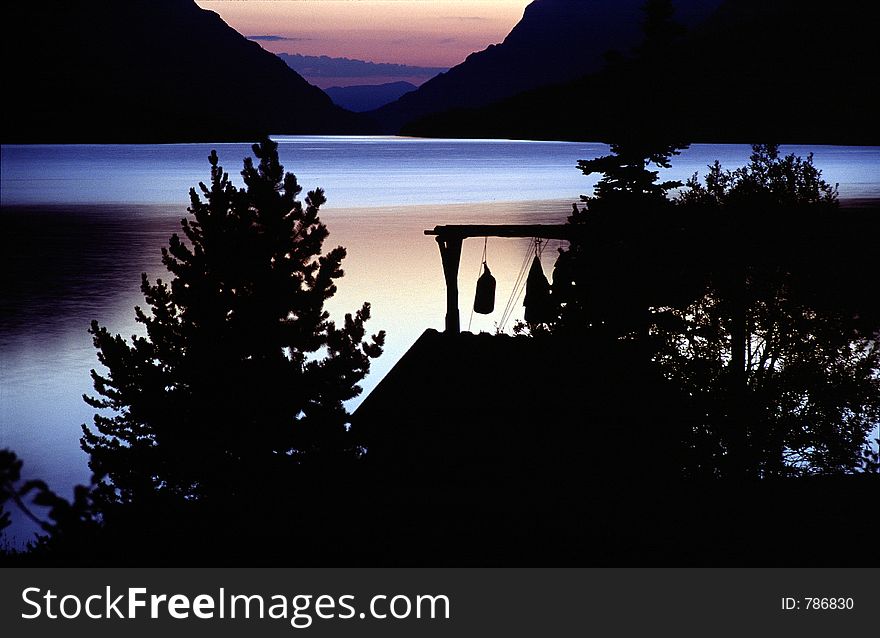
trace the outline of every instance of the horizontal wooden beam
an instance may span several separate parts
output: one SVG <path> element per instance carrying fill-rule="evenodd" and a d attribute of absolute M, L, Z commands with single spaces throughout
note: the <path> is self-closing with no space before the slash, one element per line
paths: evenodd
<path fill-rule="evenodd" d="M 536 238 L 568 240 L 583 234 L 585 227 L 569 224 L 561 225 L 449 225 L 437 226 L 432 229 L 423 231 L 425 235 L 431 235 L 446 238 L 489 237 Z"/>

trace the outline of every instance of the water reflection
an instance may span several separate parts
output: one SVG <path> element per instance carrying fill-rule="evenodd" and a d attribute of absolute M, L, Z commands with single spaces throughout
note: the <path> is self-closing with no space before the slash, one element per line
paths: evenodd
<path fill-rule="evenodd" d="M 596 179 L 586 178 L 575 168 L 577 161 L 607 154 L 608 146 L 596 143 L 532 142 L 497 140 L 435 140 L 383 137 L 335 137 L 301 136 L 277 138 L 281 162 L 308 188 L 319 185 L 328 190 L 328 205 L 341 208 L 490 202 L 514 199 L 524 201 L 574 197 L 590 191 Z M 3 205 L 97 203 L 182 204 L 189 188 L 207 177 L 205 160 L 212 149 L 216 149 L 225 168 L 237 182 L 242 158 L 251 154 L 249 144 L 198 144 L 152 145 L 5 145 L 0 148 Z M 880 198 L 880 147 L 785 145 L 781 152 L 805 156 L 812 151 L 826 181 L 840 184 L 842 199 Z M 699 145 L 686 149 L 662 175 L 663 179 L 683 181 L 717 159 L 728 167 L 745 165 L 752 149 L 747 145 Z"/>

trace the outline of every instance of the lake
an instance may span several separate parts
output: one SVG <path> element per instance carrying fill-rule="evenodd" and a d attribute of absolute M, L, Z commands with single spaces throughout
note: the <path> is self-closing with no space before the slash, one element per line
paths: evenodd
<path fill-rule="evenodd" d="M 91 421 L 92 411 L 80 397 L 92 390 L 88 371 L 98 364 L 86 330 L 92 318 L 125 336 L 137 331 L 132 307 L 143 302 L 139 292 L 140 273 L 165 277 L 158 253 L 185 214 L 189 188 L 209 177 L 208 153 L 215 148 L 225 169 L 237 180 L 249 144 L 182 144 L 178 145 L 69 145 L 3 146 L 0 174 L 0 220 L 5 267 L 0 275 L 0 448 L 11 447 L 25 462 L 25 477 L 43 477 L 58 493 L 69 497 L 72 486 L 89 480 L 86 456 L 79 450 L 80 424 Z M 279 137 L 281 162 L 297 176 L 305 191 L 320 186 L 328 192 L 322 218 L 331 231 L 327 247 L 346 246 L 345 275 L 328 307 L 336 318 L 368 301 L 373 304 L 372 330 L 388 331 L 387 351 L 375 364 L 364 388 L 367 393 L 426 328 L 443 329 L 445 290 L 437 246 L 423 231 L 441 223 L 563 223 L 581 194 L 590 194 L 595 181 L 576 170 L 576 162 L 608 152 L 604 144 L 354 137 Z M 470 317 L 470 309 L 484 242 L 473 238 L 464 244 L 459 281 L 462 328 L 495 332 L 503 308 L 513 296 L 515 311 L 503 328 L 522 316 L 521 297 L 512 288 L 524 259 L 534 249 L 530 240 L 490 239 L 487 248 L 489 266 L 498 281 L 495 315 Z M 815 162 L 828 182 L 839 183 L 844 206 L 880 200 L 880 147 L 785 146 L 782 152 L 815 153 Z M 742 145 L 695 145 L 678 156 L 662 178 L 683 180 L 717 159 L 730 169 L 746 163 L 751 149 Z M 7 541 L 20 546 L 34 529 L 17 518 Z M 549 276 L 559 243 L 554 241 L 545 247 L 543 262 Z"/>

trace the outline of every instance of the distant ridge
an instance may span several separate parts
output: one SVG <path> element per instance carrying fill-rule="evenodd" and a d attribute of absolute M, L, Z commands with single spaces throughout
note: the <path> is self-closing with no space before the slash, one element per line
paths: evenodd
<path fill-rule="evenodd" d="M 2 142 L 167 142 L 209 140 L 250 140 L 272 133 L 343 133 L 368 131 L 363 119 L 334 105 L 321 90 L 309 84 L 275 56 L 230 28 L 217 14 L 199 8 L 192 0 L 131 0 L 108 2 L 71 2 L 64 0 L 10 3 L 4 10 L 2 71 L 6 97 L 2 127 Z"/>
<path fill-rule="evenodd" d="M 416 89 L 416 85 L 406 82 L 393 82 L 376 85 L 358 85 L 342 87 L 330 87 L 324 90 L 337 105 L 355 112 L 363 112 L 375 109 L 391 102 Z"/>
<path fill-rule="evenodd" d="M 325 86 L 327 82 L 335 81 L 339 84 L 339 79 L 363 79 L 356 84 L 368 84 L 365 80 L 379 78 L 392 78 L 399 81 L 405 78 L 425 80 L 447 70 L 445 67 L 426 67 L 386 63 L 379 63 L 342 57 L 318 56 L 309 56 L 298 54 L 281 53 L 277 55 L 291 68 L 311 82 Z"/>

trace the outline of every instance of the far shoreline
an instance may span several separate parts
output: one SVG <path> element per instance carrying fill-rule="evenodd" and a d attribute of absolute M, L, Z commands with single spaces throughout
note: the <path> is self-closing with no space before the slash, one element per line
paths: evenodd
<path fill-rule="evenodd" d="M 266 133 L 255 133 L 249 136 L 199 135 L 184 139 L 171 139 L 163 137 L 145 137 L 111 136 L 95 139 L 83 139 L 76 137 L 60 140 L 39 139 L 22 140 L 16 139 L 0 140 L 0 146 L 38 146 L 119 145 L 170 145 L 255 143 L 260 139 L 267 137 Z M 506 142 L 577 143 L 590 144 L 609 144 L 613 140 L 601 140 L 602 135 L 590 139 L 581 136 L 569 139 L 544 138 L 524 139 L 473 135 L 474 136 L 451 136 L 409 135 L 402 133 L 366 131 L 354 132 L 315 132 L 273 133 L 267 136 L 271 139 L 290 137 L 368 137 L 385 138 L 390 137 L 415 140 Z M 840 140 L 771 140 L 781 146 L 860 147 L 867 148 L 880 148 L 880 143 L 873 143 L 866 141 Z M 687 142 L 688 145 L 748 145 L 768 140 L 722 138 L 713 140 L 697 139 Z"/>

